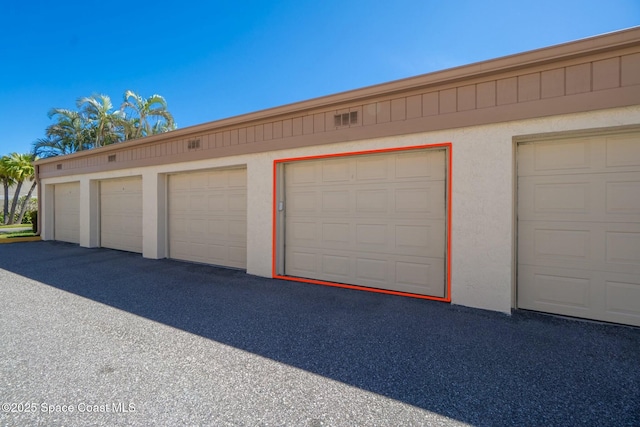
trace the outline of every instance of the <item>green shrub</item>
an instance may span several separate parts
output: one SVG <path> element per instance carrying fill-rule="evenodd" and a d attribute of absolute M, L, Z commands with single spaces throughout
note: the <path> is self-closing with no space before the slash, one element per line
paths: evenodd
<path fill-rule="evenodd" d="M 30 218 L 32 226 L 33 233 L 37 233 L 38 232 L 37 225 L 38 221 L 37 220 L 38 214 L 37 210 L 35 210 L 30 212 Z"/>

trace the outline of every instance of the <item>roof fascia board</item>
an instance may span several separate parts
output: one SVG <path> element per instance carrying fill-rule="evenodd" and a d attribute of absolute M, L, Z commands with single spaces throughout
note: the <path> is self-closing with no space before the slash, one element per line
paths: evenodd
<path fill-rule="evenodd" d="M 242 124 L 246 124 L 293 114 L 298 114 L 348 103 L 358 102 L 402 92 L 427 88 L 431 86 L 439 86 L 537 66 L 640 45 L 640 26 L 606 34 L 489 60 L 389 82 L 311 99 L 196 125 L 165 133 L 66 155 L 47 158 L 39 160 L 35 164 L 42 164 L 92 155 L 123 149 L 123 144 L 129 147 L 154 143 L 159 141 L 184 138 Z"/>

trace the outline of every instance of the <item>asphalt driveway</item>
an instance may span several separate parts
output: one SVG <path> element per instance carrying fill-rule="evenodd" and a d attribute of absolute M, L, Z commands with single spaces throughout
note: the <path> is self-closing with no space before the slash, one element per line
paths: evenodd
<path fill-rule="evenodd" d="M 511 316 L 429 301 L 261 278 L 237 271 L 165 260 L 147 260 L 136 254 L 50 242 L 0 245 L 0 426 L 55 425 L 369 426 L 458 425 L 501 426 L 640 426 L 640 329 L 570 320 L 518 311 Z"/>

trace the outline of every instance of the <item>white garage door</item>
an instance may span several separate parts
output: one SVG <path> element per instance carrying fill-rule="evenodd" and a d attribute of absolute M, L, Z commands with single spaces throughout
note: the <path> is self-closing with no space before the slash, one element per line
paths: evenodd
<path fill-rule="evenodd" d="M 446 209 L 445 150 L 438 149 L 351 156 L 286 163 L 284 167 L 285 206 L 285 252 L 284 269 L 285 275 L 439 297 L 445 297 Z"/>
<path fill-rule="evenodd" d="M 101 247 L 110 248 L 139 253 L 142 253 L 142 177 L 134 177 L 122 179 L 100 181 L 100 225 Z"/>
<path fill-rule="evenodd" d="M 79 226 L 80 194 L 80 186 L 79 182 L 72 183 L 56 184 L 54 188 L 54 240 L 69 242 L 79 244 L 80 237 Z"/>
<path fill-rule="evenodd" d="M 170 258 L 209 264 L 246 269 L 246 248 L 247 234 L 246 230 L 247 186 L 246 169 L 227 169 L 178 174 L 169 176 L 168 189 L 168 201 L 169 253 Z"/>
<path fill-rule="evenodd" d="M 518 305 L 522 308 L 573 316 L 640 326 L 640 134 L 636 133 L 521 144 L 518 148 Z"/>

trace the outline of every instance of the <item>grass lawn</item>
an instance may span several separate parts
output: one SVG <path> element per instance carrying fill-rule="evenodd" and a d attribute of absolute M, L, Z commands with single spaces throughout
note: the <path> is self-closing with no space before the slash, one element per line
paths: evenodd
<path fill-rule="evenodd" d="M 0 225 L 0 230 L 4 229 L 23 228 L 31 227 L 31 224 L 14 224 L 12 225 Z"/>
<path fill-rule="evenodd" d="M 21 237 L 32 237 L 36 234 L 31 231 L 20 231 L 22 232 L 6 233 L 0 234 L 0 239 L 7 239 Z"/>

